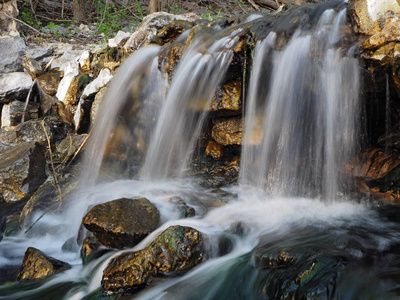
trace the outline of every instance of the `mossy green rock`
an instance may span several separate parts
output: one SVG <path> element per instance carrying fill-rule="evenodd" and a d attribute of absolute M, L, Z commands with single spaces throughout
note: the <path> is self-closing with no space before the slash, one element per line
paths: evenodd
<path fill-rule="evenodd" d="M 152 277 L 160 276 L 171 276 L 182 275 L 206 259 L 205 242 L 205 236 L 201 233 L 193 228 L 180 226 L 171 226 L 160 235 L 146 248 L 137 252 L 126 252 L 112 259 L 103 273 L 102 284 L 104 290 L 116 292 L 120 290 L 127 290 L 140 288 L 146 285 Z"/>
<path fill-rule="evenodd" d="M 95 206 L 87 213 L 82 222 L 85 227 L 94 234 L 100 243 L 106 246 L 113 248 L 122 249 L 126 247 L 132 247 L 137 244 L 158 227 L 160 220 L 160 215 L 158 209 L 145 198 L 127 199 L 129 198 L 123 198 L 108 202 Z"/>

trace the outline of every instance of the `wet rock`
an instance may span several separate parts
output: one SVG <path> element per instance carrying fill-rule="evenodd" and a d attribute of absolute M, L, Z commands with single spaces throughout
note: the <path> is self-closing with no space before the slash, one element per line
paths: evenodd
<path fill-rule="evenodd" d="M 23 57 L 22 61 L 22 65 L 24 69 L 28 72 L 30 76 L 34 79 L 39 76 L 39 74 L 43 71 L 42 68 L 37 61 L 31 58 Z"/>
<path fill-rule="evenodd" d="M 28 229 L 36 219 L 33 218 L 34 214 L 40 211 L 47 211 L 51 208 L 52 213 L 63 209 L 63 199 L 67 199 L 71 195 L 78 185 L 79 182 L 75 174 L 66 173 L 58 177 L 58 187 L 56 185 L 53 177 L 49 177 L 36 191 L 29 199 L 27 203 L 24 206 L 19 216 L 19 225 L 21 228 Z M 60 190 L 58 190 L 59 186 Z"/>
<path fill-rule="evenodd" d="M 38 119 L 39 115 L 39 104 L 35 103 L 29 103 L 26 110 L 24 112 L 25 103 L 20 101 L 14 101 L 4 105 L 1 114 L 1 127 L 8 126 L 13 126 L 17 125 L 21 122 L 23 115 L 25 121 Z"/>
<path fill-rule="evenodd" d="M 61 141 L 54 152 L 54 160 L 62 164 L 64 164 L 72 158 L 77 152 L 81 147 L 82 145 L 86 140 L 88 135 L 86 134 L 69 134 L 65 139 Z"/>
<path fill-rule="evenodd" d="M 0 156 L 0 197 L 1 201 L 10 202 L 18 201 L 27 196 L 32 195 L 35 191 L 45 180 L 47 176 L 45 171 L 46 163 L 44 149 L 40 144 L 33 142 L 28 143 L 23 143 L 13 147 L 3 152 Z"/>
<path fill-rule="evenodd" d="M 7 103 L 14 100 L 25 100 L 26 96 L 27 96 L 33 82 L 31 78 L 28 74 L 21 72 L 14 72 L 12 73 L 0 74 L 0 103 Z"/>
<path fill-rule="evenodd" d="M 122 31 L 118 31 L 118 32 L 114 38 L 110 39 L 109 38 L 108 45 L 110 47 L 115 47 L 122 46 L 127 42 L 131 35 L 131 33 L 124 32 Z"/>
<path fill-rule="evenodd" d="M 97 78 L 88 84 L 83 91 L 82 96 L 84 98 L 90 97 L 96 93 L 110 82 L 113 77 L 110 70 L 106 68 L 101 70 Z"/>
<path fill-rule="evenodd" d="M 127 252 L 112 259 L 104 271 L 102 281 L 102 287 L 107 291 L 111 291 L 116 292 L 122 289 L 126 290 L 139 288 L 149 283 L 150 277 L 161 276 L 182 275 L 200 263 L 206 260 L 207 256 L 205 242 L 206 237 L 198 231 L 189 227 L 175 226 L 171 226 L 162 233 L 146 248 L 137 252 Z"/>
<path fill-rule="evenodd" d="M 163 12 L 157 12 L 159 13 L 154 13 L 145 17 L 143 21 L 131 36 L 124 46 L 125 51 L 128 53 L 132 52 L 145 45 L 149 44 L 156 36 L 158 31 L 175 20 L 184 20 L 192 22 L 200 18 L 198 16 L 192 13 L 189 13 L 185 15 L 175 15 Z"/>
<path fill-rule="evenodd" d="M 229 145 L 240 145 L 241 143 L 243 127 L 242 120 L 241 118 L 229 118 L 227 119 L 222 119 L 216 120 L 212 128 L 212 134 L 211 132 L 212 137 L 218 144 L 226 146 Z"/>
<path fill-rule="evenodd" d="M 288 249 L 280 249 L 278 252 L 274 253 L 263 253 L 262 249 L 255 249 L 253 253 L 253 261 L 256 266 L 262 268 L 285 268 L 291 266 L 295 261 L 295 256 L 291 255 Z"/>
<path fill-rule="evenodd" d="M 160 220 L 160 215 L 158 209 L 145 198 L 127 199 L 129 198 L 123 198 L 94 206 L 84 217 L 82 222 L 84 226 L 96 236 L 100 243 L 109 247 L 121 249 L 127 247 L 133 247 L 158 227 Z"/>
<path fill-rule="evenodd" d="M 79 67 L 77 63 L 68 63 L 64 68 L 64 76 L 60 82 L 57 90 L 56 97 L 66 105 L 71 105 L 76 103 L 77 81 L 76 77 L 79 75 Z"/>
<path fill-rule="evenodd" d="M 223 155 L 223 146 L 211 140 L 208 143 L 205 151 L 207 155 L 208 155 L 215 159 L 220 159 Z"/>
<path fill-rule="evenodd" d="M 91 261 L 100 257 L 106 253 L 112 251 L 108 248 L 106 248 L 99 243 L 97 239 L 93 236 L 89 236 L 91 237 L 86 237 L 82 242 L 82 247 L 80 252 L 83 263 L 86 264 Z"/>
<path fill-rule="evenodd" d="M 20 37 L 14 37 L 10 38 L 0 38 L 0 73 L 4 73 L 17 72 L 23 71 L 22 64 L 22 58 L 23 54 L 26 49 L 25 41 Z"/>
<path fill-rule="evenodd" d="M 30 120 L 13 127 L 2 127 L 0 130 L 0 140 L 3 144 L 7 144 L 12 147 L 21 143 L 30 142 L 37 142 L 47 147 L 47 135 L 54 144 L 58 144 L 63 139 L 74 129 L 68 125 L 62 122 L 57 118 L 53 117 L 49 117 L 42 120 Z"/>
<path fill-rule="evenodd" d="M 216 93 L 212 101 L 210 106 L 210 110 L 214 112 L 217 111 L 227 114 L 231 113 L 241 113 L 241 82 L 235 81 L 224 85 L 218 88 Z"/>
<path fill-rule="evenodd" d="M 48 72 L 38 77 L 37 78 L 37 82 L 38 80 L 40 86 L 46 94 L 50 95 L 51 96 L 55 96 L 57 92 L 58 86 L 60 82 L 60 78 L 61 72 L 56 70 L 52 70 L 54 71 Z"/>
<path fill-rule="evenodd" d="M 179 212 L 179 217 L 182 218 L 186 218 L 195 216 L 196 213 L 194 208 L 187 205 L 185 201 L 181 198 L 177 196 L 175 196 L 168 199 L 168 202 L 173 203 L 177 208 Z"/>
<path fill-rule="evenodd" d="M 106 92 L 106 87 L 102 87 L 96 94 L 94 100 L 91 107 L 90 118 L 90 123 L 93 125 L 95 121 L 101 104 L 103 99 Z"/>
<path fill-rule="evenodd" d="M 41 251 L 33 247 L 29 247 L 25 253 L 23 263 L 17 278 L 20 281 L 26 281 L 37 280 L 47 278 L 53 275 L 69 269 L 72 267 L 69 264 L 48 256 Z"/>
<path fill-rule="evenodd" d="M 350 9 L 350 13 L 360 33 L 369 34 L 375 33 L 374 26 L 375 26 L 380 14 L 384 13 L 390 10 L 391 11 L 396 13 L 400 13 L 400 6 L 397 0 L 387 0 L 383 1 L 377 0 L 351 0 L 352 6 Z"/>

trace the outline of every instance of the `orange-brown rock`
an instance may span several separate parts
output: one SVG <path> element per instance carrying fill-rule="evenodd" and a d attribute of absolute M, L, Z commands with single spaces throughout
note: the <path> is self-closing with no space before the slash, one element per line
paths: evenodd
<path fill-rule="evenodd" d="M 222 157 L 223 155 L 223 146 L 219 144 L 214 141 L 210 140 L 208 143 L 208 144 L 205 151 L 207 155 L 208 155 L 214 158 L 214 159 L 218 159 Z"/>
<path fill-rule="evenodd" d="M 39 250 L 32 247 L 29 247 L 25 253 L 23 263 L 17 278 L 20 281 L 27 281 L 43 279 L 65 270 L 70 269 L 70 265 L 69 264 L 48 256 Z"/>
<path fill-rule="evenodd" d="M 129 198 L 122 198 L 94 206 L 85 216 L 82 221 L 83 225 L 92 232 L 101 244 L 109 247 L 121 249 L 127 247 L 133 247 L 158 227 L 160 220 L 160 215 L 158 209 L 145 198 L 127 199 Z"/>
<path fill-rule="evenodd" d="M 216 93 L 212 101 L 209 109 L 212 111 L 218 111 L 237 112 L 241 112 L 241 84 L 239 81 L 235 81 L 226 84 L 218 88 Z"/>
<path fill-rule="evenodd" d="M 142 287 L 149 283 L 150 277 L 172 275 L 180 275 L 185 273 L 206 259 L 205 242 L 205 236 L 201 233 L 193 228 L 180 226 L 171 226 L 162 233 L 146 248 L 137 252 L 126 252 L 112 259 L 106 268 L 103 273 L 102 286 L 106 291 L 114 291 L 134 289 Z"/>
<path fill-rule="evenodd" d="M 242 118 L 237 117 L 235 118 L 220 119 L 216 120 L 212 128 L 212 132 L 211 134 L 213 139 L 219 144 L 224 146 L 231 145 L 241 145 L 243 127 Z"/>

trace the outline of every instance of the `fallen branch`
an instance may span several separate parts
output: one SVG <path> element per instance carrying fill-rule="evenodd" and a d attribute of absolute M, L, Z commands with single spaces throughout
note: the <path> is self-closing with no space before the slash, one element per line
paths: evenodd
<path fill-rule="evenodd" d="M 248 1 L 253 7 L 255 9 L 258 11 L 261 11 L 260 7 L 252 0 L 248 0 Z"/>
<path fill-rule="evenodd" d="M 80 146 L 77 150 L 72 158 L 68 164 L 67 168 L 68 166 L 69 168 L 69 166 L 72 162 L 77 156 L 80 152 L 86 143 L 91 133 L 91 131 L 90 131 Z"/>

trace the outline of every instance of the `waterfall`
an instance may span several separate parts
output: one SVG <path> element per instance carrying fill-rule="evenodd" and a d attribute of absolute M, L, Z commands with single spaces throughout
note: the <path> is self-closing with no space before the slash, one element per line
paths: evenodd
<path fill-rule="evenodd" d="M 199 135 L 205 118 L 207 114 L 207 109 L 217 87 L 227 70 L 233 54 L 231 50 L 235 45 L 237 40 L 235 36 L 238 31 L 211 44 L 194 42 L 192 46 L 187 51 L 180 62 L 170 86 L 157 123 L 155 131 L 152 137 L 140 177 L 147 179 L 166 179 L 172 177 L 181 176 L 186 169 L 187 164 Z"/>
<path fill-rule="evenodd" d="M 344 51 L 336 46 L 341 39 L 341 31 L 345 23 L 345 9 L 337 13 L 330 9 L 323 13 L 316 28 L 308 32 L 297 30 L 288 43 L 281 49 L 273 49 L 276 33 L 270 33 L 265 40 L 256 45 L 247 101 L 244 141 L 241 160 L 240 183 L 264 189 L 274 196 L 318 196 L 330 199 L 336 198 L 341 189 L 341 176 L 338 169 L 354 154 L 357 145 L 358 107 L 358 96 L 360 84 L 359 66 L 351 51 Z M 264 63 L 267 53 L 273 57 L 272 70 L 269 81 L 264 80 L 266 71 L 272 67 L 269 63 Z"/>

